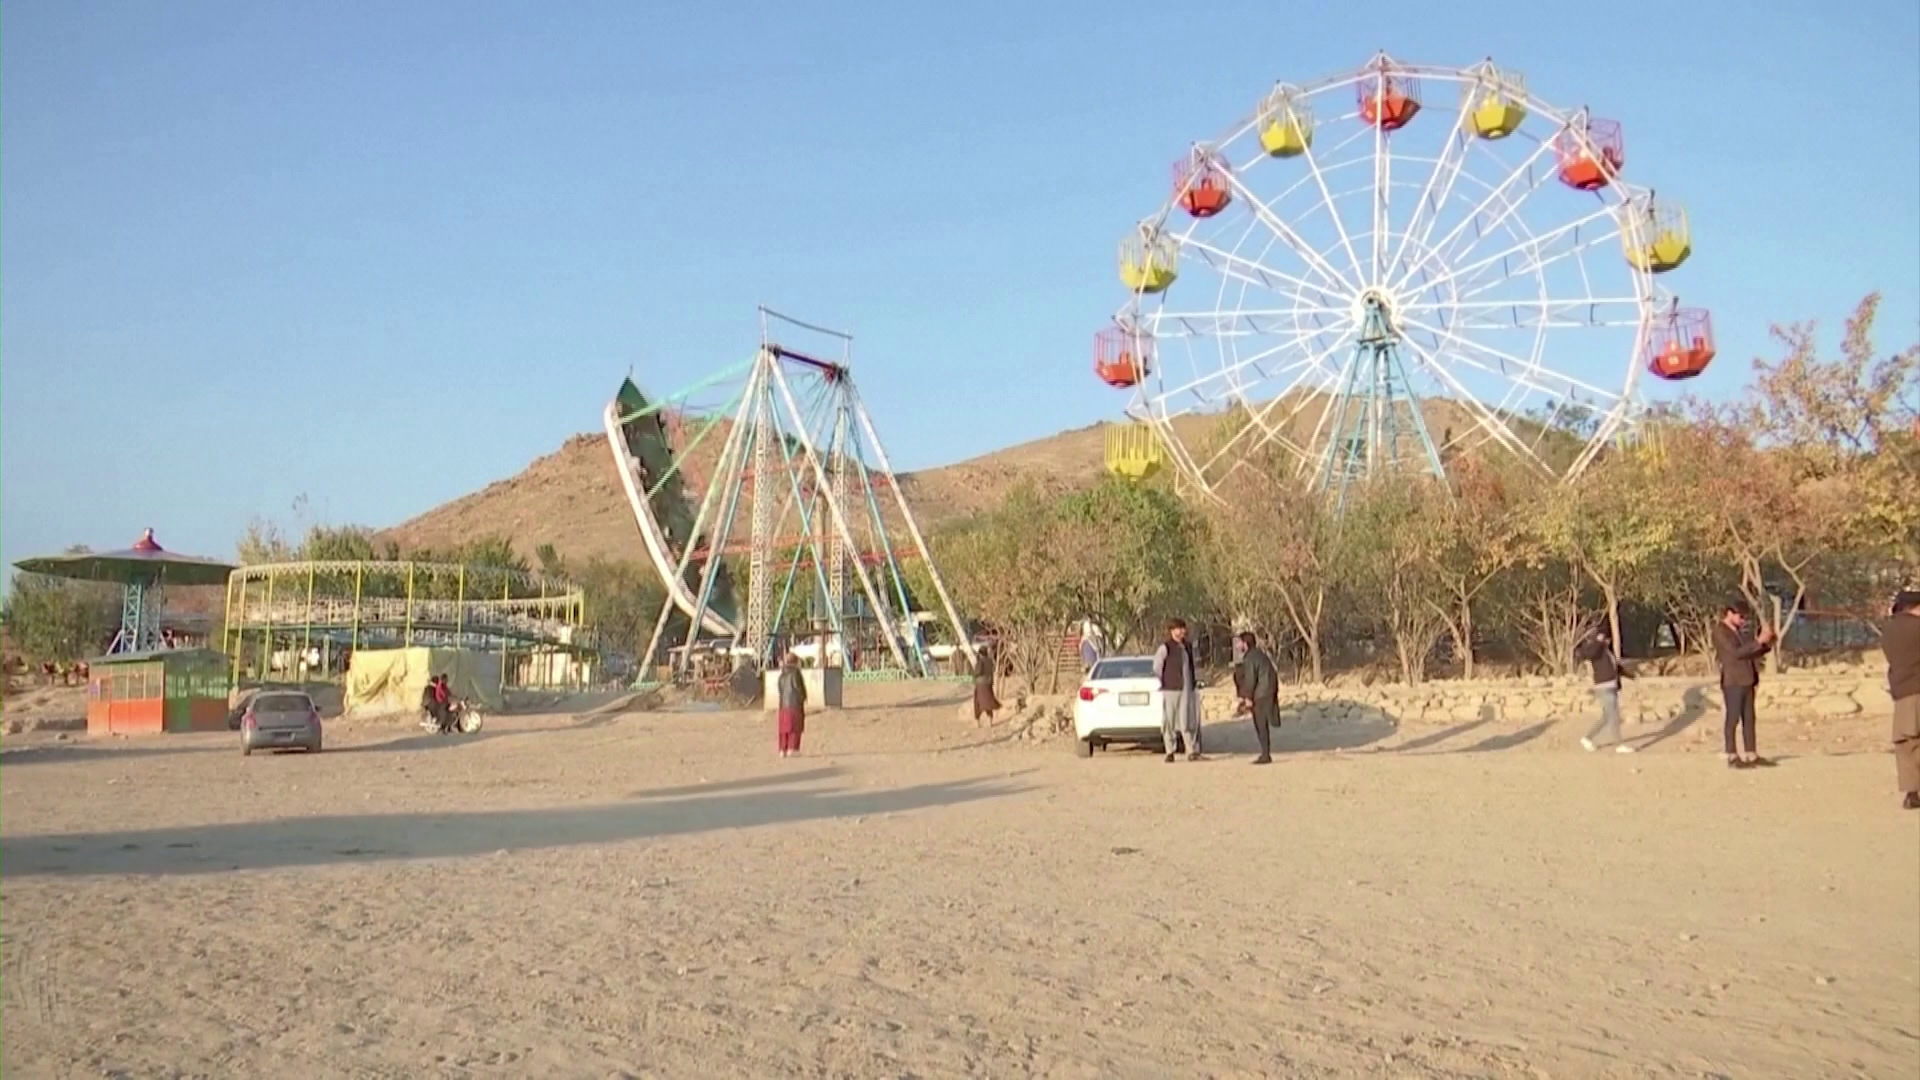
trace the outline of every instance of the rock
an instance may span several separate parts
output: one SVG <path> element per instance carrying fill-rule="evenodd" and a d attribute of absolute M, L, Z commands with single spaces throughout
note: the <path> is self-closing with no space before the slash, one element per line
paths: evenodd
<path fill-rule="evenodd" d="M 1854 715 L 1861 711 L 1860 705 L 1852 698 L 1844 695 L 1834 694 L 1813 699 L 1811 709 L 1815 715 L 1823 717 L 1840 717 Z"/>

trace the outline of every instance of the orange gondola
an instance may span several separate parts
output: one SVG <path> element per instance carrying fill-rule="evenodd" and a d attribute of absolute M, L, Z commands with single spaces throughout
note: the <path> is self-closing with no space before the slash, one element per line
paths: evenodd
<path fill-rule="evenodd" d="M 1094 341 L 1094 372 L 1105 384 L 1118 389 L 1126 389 L 1137 385 L 1151 370 L 1151 339 L 1126 326 L 1112 325 L 1097 332 Z"/>
<path fill-rule="evenodd" d="M 1615 121 L 1581 116 L 1562 130 L 1555 138 L 1553 147 L 1558 163 L 1558 174 L 1563 183 L 1579 191 L 1593 191 L 1608 186 L 1624 167 L 1624 140 L 1621 125 Z"/>
<path fill-rule="evenodd" d="M 1197 148 L 1173 166 L 1172 186 L 1176 197 L 1189 214 L 1196 218 L 1209 218 L 1227 208 L 1232 202 L 1227 166 L 1208 152 Z"/>
<path fill-rule="evenodd" d="M 1647 369 L 1658 378 L 1671 381 L 1680 381 L 1697 377 L 1707 369 L 1716 354 L 1710 314 L 1705 309 L 1682 309 L 1677 307 L 1656 321 L 1648 337 L 1647 350 Z"/>
<path fill-rule="evenodd" d="M 1360 116 L 1367 125 L 1389 132 L 1399 130 L 1412 120 L 1422 108 L 1419 80 L 1390 66 L 1382 66 L 1360 80 L 1358 90 Z"/>

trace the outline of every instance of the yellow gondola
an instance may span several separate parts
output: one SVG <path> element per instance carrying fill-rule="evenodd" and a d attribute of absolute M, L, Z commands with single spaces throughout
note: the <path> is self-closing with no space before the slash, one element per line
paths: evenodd
<path fill-rule="evenodd" d="M 1474 80 L 1465 85 L 1463 107 L 1474 134 L 1482 139 L 1495 140 L 1506 138 L 1519 128 L 1527 116 L 1524 76 L 1520 72 L 1496 70 L 1489 62 L 1480 68 Z"/>
<path fill-rule="evenodd" d="M 1671 271 L 1685 262 L 1691 255 L 1690 225 L 1684 208 L 1672 203 L 1655 203 L 1649 198 L 1634 204 L 1626 227 L 1622 231 L 1622 240 L 1626 259 L 1634 267 L 1657 274 Z"/>
<path fill-rule="evenodd" d="M 1276 158 L 1289 158 L 1305 153 L 1313 144 L 1314 124 L 1310 102 L 1298 89 L 1282 85 L 1277 87 L 1261 104 L 1257 123 L 1260 143 L 1267 154 Z"/>
<path fill-rule="evenodd" d="M 1124 285 L 1131 291 L 1150 294 L 1164 291 L 1176 280 L 1179 249 L 1173 238 L 1149 226 L 1144 226 L 1122 242 L 1119 251 L 1119 275 Z"/>
<path fill-rule="evenodd" d="M 1105 467 L 1111 475 L 1132 481 L 1144 480 L 1160 471 L 1164 464 L 1163 450 L 1157 431 L 1144 423 L 1110 424 L 1105 429 Z"/>

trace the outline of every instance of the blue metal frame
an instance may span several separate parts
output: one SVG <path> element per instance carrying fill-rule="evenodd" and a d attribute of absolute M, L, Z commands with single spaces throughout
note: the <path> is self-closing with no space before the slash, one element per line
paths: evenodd
<path fill-rule="evenodd" d="M 1347 366 L 1335 409 L 1334 435 L 1324 452 L 1317 488 L 1334 493 L 1336 511 L 1344 505 L 1347 489 L 1354 480 L 1368 477 L 1369 440 L 1374 451 L 1393 456 L 1404 434 L 1398 412 L 1403 405 L 1411 417 L 1411 432 L 1419 444 L 1432 474 L 1445 479 L 1444 465 L 1421 412 L 1419 400 L 1408 389 L 1406 373 L 1397 349 L 1398 337 L 1379 298 L 1368 297 L 1362 330 Z"/>
<path fill-rule="evenodd" d="M 156 578 L 153 582 L 127 582 L 123 588 L 121 624 L 107 651 L 108 655 L 148 652 L 162 647 L 163 637 L 160 616 L 163 607 L 162 590 Z"/>
<path fill-rule="evenodd" d="M 858 468 L 876 533 L 884 553 L 902 618 L 911 621 L 912 611 L 905 587 L 904 578 L 873 487 L 871 476 L 864 459 L 865 448 L 858 432 L 849 425 L 849 437 L 858 452 L 852 456 Z M 923 635 L 917 623 L 912 623 L 914 631 L 910 643 L 923 676 L 932 674 L 931 662 L 925 651 Z"/>

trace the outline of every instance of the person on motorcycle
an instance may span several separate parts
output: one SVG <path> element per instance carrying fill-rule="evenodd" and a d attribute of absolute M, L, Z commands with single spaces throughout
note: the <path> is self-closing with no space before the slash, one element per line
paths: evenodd
<path fill-rule="evenodd" d="M 438 731 L 443 734 L 451 730 L 453 722 L 451 691 L 444 674 L 433 675 L 422 694 L 422 707 L 432 718 Z"/>

